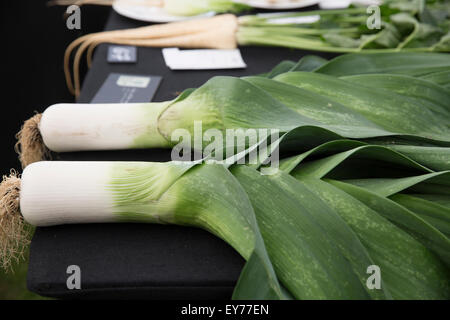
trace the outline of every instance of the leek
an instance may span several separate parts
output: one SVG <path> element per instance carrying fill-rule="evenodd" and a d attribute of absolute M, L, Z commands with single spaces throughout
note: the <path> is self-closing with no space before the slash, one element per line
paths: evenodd
<path fill-rule="evenodd" d="M 172 148 L 179 142 L 173 135 L 176 129 L 186 129 L 192 138 L 196 135 L 194 121 L 202 121 L 201 135 L 209 129 L 218 129 L 225 133 L 226 129 L 251 129 L 270 128 L 285 133 L 299 127 L 316 127 L 328 130 L 341 137 L 392 145 L 392 141 L 404 140 L 406 145 L 430 144 L 437 148 L 449 146 L 450 138 L 448 120 L 450 113 L 447 102 L 450 97 L 447 90 L 441 85 L 424 78 L 450 67 L 450 60 L 446 54 L 401 53 L 391 54 L 379 53 L 375 54 L 353 54 L 339 57 L 329 62 L 307 56 L 298 63 L 288 62 L 276 67 L 270 74 L 245 78 L 214 77 L 198 89 L 186 91 L 173 101 L 153 103 L 121 105 L 106 105 L 60 104 L 49 107 L 42 115 L 27 122 L 19 136 L 19 149 L 23 166 L 46 157 L 46 148 L 56 152 L 92 150 L 110 150 L 140 148 Z M 431 156 L 421 156 L 422 161 L 433 168 L 448 169 L 448 163 L 443 167 L 436 167 Z M 195 149 L 202 152 L 208 143 L 204 142 Z M 353 58 L 358 70 L 348 67 Z M 312 68 L 316 68 L 315 72 L 304 72 Z M 195 146 L 195 141 L 189 141 L 191 146 Z"/>
<path fill-rule="evenodd" d="M 19 210 L 26 221 L 34 225 L 45 226 L 70 223 L 111 222 L 166 223 L 195 226 L 205 229 L 228 242 L 248 261 L 235 290 L 234 298 L 310 299 L 448 299 L 450 285 L 449 268 L 448 208 L 433 201 L 430 197 L 448 197 L 450 171 L 435 172 L 399 152 L 381 146 L 367 145 L 357 141 L 338 139 L 332 132 L 321 129 L 308 141 L 303 138 L 310 133 L 308 128 L 299 128 L 284 135 L 275 143 L 282 149 L 297 150 L 297 155 L 282 159 L 279 173 L 269 176 L 260 175 L 260 166 L 204 164 L 189 162 L 147 163 L 101 162 L 41 162 L 28 166 L 15 186 L 20 191 L 20 203 L 10 215 L 18 216 Z M 380 289 L 373 290 L 368 287 L 366 269 L 370 264 L 381 267 L 382 284 Z M 423 196 L 430 200 L 420 200 L 420 207 L 416 201 Z M 406 192 L 415 192 L 414 197 L 406 196 Z M 8 194 L 3 194 L 2 200 L 8 199 Z"/>

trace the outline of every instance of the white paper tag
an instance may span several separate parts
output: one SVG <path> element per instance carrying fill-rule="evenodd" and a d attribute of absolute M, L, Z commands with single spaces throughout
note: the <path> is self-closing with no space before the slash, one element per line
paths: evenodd
<path fill-rule="evenodd" d="M 246 65 L 242 57 L 239 49 L 226 50 L 210 49 L 180 50 L 177 48 L 164 48 L 162 52 L 166 65 L 173 70 L 203 70 L 226 69 L 233 69 L 246 68 Z"/>
<path fill-rule="evenodd" d="M 151 80 L 151 78 L 149 77 L 135 76 L 130 76 L 122 75 L 118 78 L 117 83 L 117 85 L 121 87 L 128 87 L 145 88 L 147 87 Z"/>

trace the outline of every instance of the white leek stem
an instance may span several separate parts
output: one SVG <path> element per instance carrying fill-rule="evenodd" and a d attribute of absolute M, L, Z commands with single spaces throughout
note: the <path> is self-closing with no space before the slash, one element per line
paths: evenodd
<path fill-rule="evenodd" d="M 113 150 L 135 148 L 169 147 L 169 142 L 159 134 L 157 126 L 158 116 L 169 103 L 128 104 L 57 104 L 48 108 L 43 114 L 39 127 L 44 143 L 51 150 L 57 152 L 83 151 L 90 150 Z"/>
<path fill-rule="evenodd" d="M 63 224 L 78 223 L 113 222 L 119 220 L 113 211 L 114 205 L 111 193 L 105 187 L 111 180 L 112 162 L 75 162 L 39 162 L 32 164 L 25 168 L 22 177 L 20 199 L 20 207 L 22 215 L 27 222 L 36 226 L 46 226 Z"/>

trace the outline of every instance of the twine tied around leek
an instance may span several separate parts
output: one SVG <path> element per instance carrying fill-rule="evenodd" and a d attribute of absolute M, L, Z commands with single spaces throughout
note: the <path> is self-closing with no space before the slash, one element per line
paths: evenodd
<path fill-rule="evenodd" d="M 6 270 L 10 269 L 11 265 L 19 260 L 23 257 L 24 249 L 29 243 L 29 233 L 25 226 L 25 222 L 20 213 L 20 195 L 21 179 L 13 169 L 9 176 L 3 176 L 2 182 L 0 184 L 0 267 Z"/>

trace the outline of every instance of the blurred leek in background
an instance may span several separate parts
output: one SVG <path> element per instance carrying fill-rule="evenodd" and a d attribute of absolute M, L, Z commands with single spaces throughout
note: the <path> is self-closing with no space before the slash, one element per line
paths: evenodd
<path fill-rule="evenodd" d="M 213 17 L 171 23 L 124 30 L 108 31 L 86 35 L 76 40 L 67 48 L 64 60 L 66 79 L 69 90 L 78 96 L 80 90 L 79 66 L 83 55 L 87 51 L 87 60 L 90 67 L 94 50 L 100 44 L 105 42 L 128 45 L 156 47 L 207 48 L 229 49 L 235 48 L 239 45 L 266 45 L 318 51 L 336 52 L 340 53 L 351 52 L 450 52 L 450 2 L 441 0 L 400 0 L 398 1 L 385 1 L 368 13 L 367 6 L 354 5 L 344 9 L 246 15 L 238 18 L 230 14 Z M 73 50 L 76 50 L 73 63 L 73 80 L 71 73 L 70 60 Z"/>

